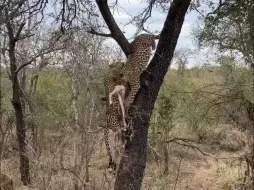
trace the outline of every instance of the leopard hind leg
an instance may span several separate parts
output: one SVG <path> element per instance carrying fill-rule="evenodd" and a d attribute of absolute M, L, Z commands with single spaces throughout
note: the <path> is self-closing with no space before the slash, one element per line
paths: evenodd
<path fill-rule="evenodd" d="M 109 158 L 108 168 L 110 172 L 115 172 L 116 168 L 116 164 L 113 160 L 113 159 L 110 148 L 108 135 L 109 131 L 109 129 L 105 129 L 104 132 L 104 137 L 106 148 Z"/>

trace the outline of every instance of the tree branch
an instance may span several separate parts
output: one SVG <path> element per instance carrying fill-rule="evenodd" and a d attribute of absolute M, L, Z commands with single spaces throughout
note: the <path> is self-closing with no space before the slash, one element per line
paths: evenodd
<path fill-rule="evenodd" d="M 217 8 L 216 6 L 216 9 L 213 11 L 209 13 L 205 16 L 206 18 L 214 13 L 219 11 L 222 7 L 228 4 L 228 2 L 224 1 L 223 3 L 222 0 L 219 0 L 219 4 Z"/>
<path fill-rule="evenodd" d="M 210 154 L 203 151 L 198 147 L 190 144 L 181 143 L 179 142 L 175 142 L 178 144 L 182 146 L 189 147 L 195 150 L 196 150 L 202 154 L 202 155 L 211 157 L 217 159 L 216 157 Z"/>
<path fill-rule="evenodd" d="M 130 44 L 118 26 L 111 12 L 107 3 L 107 0 L 96 0 L 96 2 L 98 6 L 103 18 L 107 25 L 111 33 L 113 40 L 114 38 L 128 58 L 129 53 L 130 55 L 131 53 L 131 46 Z"/>
<path fill-rule="evenodd" d="M 38 53 L 32 58 L 27 62 L 18 67 L 16 71 L 15 72 L 16 76 L 18 74 L 21 69 L 29 65 L 39 57 L 43 55 L 51 53 L 51 52 L 61 50 L 65 48 L 61 47 L 60 48 L 52 49 L 46 51 L 42 51 Z"/>
<path fill-rule="evenodd" d="M 92 28 L 86 32 L 88 32 L 88 33 L 100 36 L 105 37 L 113 37 L 111 36 L 113 35 L 109 34 L 102 33 L 95 31 L 96 30 Z"/>
<path fill-rule="evenodd" d="M 150 18 L 152 14 L 152 10 L 154 5 L 156 1 L 157 0 L 151 0 L 149 3 L 148 7 L 142 12 L 144 13 L 142 13 L 136 17 L 135 16 L 133 20 L 138 20 L 136 21 L 140 23 L 137 23 L 138 27 L 138 29 L 135 34 L 135 36 L 138 35 L 138 34 L 142 29 L 145 30 L 144 27 L 144 23 Z M 141 17 L 143 18 L 139 19 L 141 15 Z"/>
<path fill-rule="evenodd" d="M 16 42 L 17 40 L 18 42 L 18 40 L 20 36 L 20 34 L 22 30 L 25 25 L 25 22 L 21 23 L 21 24 L 14 38 Z"/>
<path fill-rule="evenodd" d="M 36 34 L 25 34 L 27 35 L 19 36 L 20 37 L 15 39 L 16 41 L 26 39 L 24 38 L 28 38 L 34 36 Z"/>
<path fill-rule="evenodd" d="M 6 22 L 7 32 L 8 30 L 9 43 L 11 42 L 9 41 L 14 41 L 15 37 L 14 39 L 14 34 L 13 29 L 10 22 L 8 22 L 10 21 Z"/>
<path fill-rule="evenodd" d="M 20 70 L 25 67 L 29 65 L 34 61 L 35 61 L 36 58 L 32 58 L 31 60 L 23 64 L 18 68 L 17 69 L 15 72 L 16 76 Z"/>
<path fill-rule="evenodd" d="M 182 138 L 177 137 L 172 139 L 171 139 L 165 142 L 168 143 L 179 141 L 188 142 L 193 142 L 193 140 L 192 139 Z"/>

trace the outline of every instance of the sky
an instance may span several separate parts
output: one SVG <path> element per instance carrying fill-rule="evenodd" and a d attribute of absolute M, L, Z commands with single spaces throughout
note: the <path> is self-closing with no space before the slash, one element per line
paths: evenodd
<path fill-rule="evenodd" d="M 130 24 L 126 26 L 126 25 L 131 19 L 130 15 L 134 16 L 141 12 L 145 9 L 148 4 L 142 2 L 138 0 L 122 0 L 118 1 L 119 5 L 117 10 L 113 14 L 115 19 L 121 30 L 125 32 L 125 36 L 129 39 L 130 42 L 134 39 L 130 39 L 137 31 L 137 27 Z M 197 49 L 196 43 L 195 43 L 192 35 L 191 34 L 191 28 L 197 24 L 199 14 L 195 11 L 191 11 L 185 16 L 185 20 L 183 24 L 181 32 L 177 45 L 176 49 L 182 48 Z M 209 50 L 206 48 L 193 54 L 189 60 L 188 67 L 201 66 L 205 63 L 211 62 L 212 58 L 208 53 Z M 159 10 L 153 9 L 151 18 L 148 20 L 149 26 L 150 31 L 161 31 L 166 17 L 166 13 L 161 13 Z M 109 43 L 116 43 L 112 38 Z M 109 0 L 109 5 L 115 1 Z M 144 33 L 146 32 L 141 32 Z"/>
<path fill-rule="evenodd" d="M 137 27 L 131 24 L 126 25 L 132 18 L 142 12 L 148 5 L 148 3 L 145 3 L 146 0 L 119 0 L 118 3 L 117 9 L 114 9 L 114 12 L 112 12 L 117 23 L 120 28 L 124 33 L 130 43 L 132 41 L 131 37 L 136 33 Z M 194 37 L 191 35 L 192 27 L 197 24 L 199 14 L 195 11 L 190 11 L 185 17 L 185 18 L 177 45 L 176 50 L 180 48 L 197 49 L 196 43 L 194 41 Z M 187 67 L 200 66 L 204 65 L 205 63 L 209 63 L 213 62 L 214 56 L 213 52 L 207 48 L 202 49 L 204 50 L 199 50 L 192 54 L 192 58 L 189 58 Z M 167 13 L 163 13 L 158 9 L 154 8 L 152 12 L 152 16 L 147 22 L 150 31 L 161 31 L 165 21 Z M 118 46 L 116 42 L 111 38 L 106 39 L 110 45 L 115 44 L 113 45 Z M 54 12 L 54 6 L 50 6 L 45 12 L 48 13 Z M 54 19 L 49 17 L 45 21 L 51 25 Z M 114 0 L 108 0 L 108 4 L 111 5 L 116 1 Z M 211 0 L 216 1 L 218 0 Z"/>

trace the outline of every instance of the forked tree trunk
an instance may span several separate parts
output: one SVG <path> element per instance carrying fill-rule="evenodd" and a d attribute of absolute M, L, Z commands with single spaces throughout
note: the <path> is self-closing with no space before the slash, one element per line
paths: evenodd
<path fill-rule="evenodd" d="M 186 13 L 190 4 L 191 0 L 174 0 L 170 7 L 164 26 L 162 30 L 155 55 L 145 72 L 141 76 L 141 87 L 134 101 L 134 106 L 130 110 L 130 114 L 134 131 L 134 135 L 131 141 L 128 140 L 125 151 L 125 156 L 122 157 L 116 179 L 115 186 L 115 190 L 139 190 L 141 187 L 147 160 L 147 144 L 148 130 L 151 116 L 157 96 L 171 61 L 179 36 Z"/>
<path fill-rule="evenodd" d="M 16 133 L 19 146 L 20 162 L 20 167 L 21 181 L 22 181 L 24 185 L 30 184 L 29 162 L 29 160 L 27 156 L 26 145 L 26 129 L 25 124 L 22 107 L 21 100 L 21 96 L 20 85 L 18 79 L 17 72 L 16 74 L 17 69 L 15 51 L 15 47 L 17 39 L 14 35 L 13 29 L 9 21 L 6 24 L 8 32 L 9 42 L 9 49 L 8 49 L 10 65 L 11 74 L 12 90 L 12 103 L 14 108 L 16 120 Z"/>

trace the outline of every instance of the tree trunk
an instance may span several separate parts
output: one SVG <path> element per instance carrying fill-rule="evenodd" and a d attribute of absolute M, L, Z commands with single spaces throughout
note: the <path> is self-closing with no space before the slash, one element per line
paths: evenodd
<path fill-rule="evenodd" d="M 147 160 L 147 144 L 148 130 L 151 116 L 158 93 L 163 82 L 164 77 L 168 70 L 181 30 L 185 15 L 190 4 L 191 0 L 174 0 L 170 7 L 164 26 L 162 30 L 155 55 L 145 72 L 141 76 L 141 87 L 134 101 L 134 106 L 130 110 L 130 116 L 131 116 L 134 134 L 131 140 L 127 142 L 125 150 L 125 156 L 122 157 L 116 179 L 115 186 L 115 190 L 139 190 L 141 187 Z M 134 114 L 137 110 L 139 114 Z M 133 108 L 135 105 L 135 111 Z"/>
<path fill-rule="evenodd" d="M 23 113 L 21 101 L 21 96 L 20 85 L 18 79 L 17 73 L 16 72 L 17 68 L 16 61 L 15 50 L 16 40 L 13 33 L 13 29 L 10 23 L 11 22 L 7 22 L 7 27 L 9 39 L 9 50 L 8 50 L 10 62 L 11 77 L 12 87 L 12 103 L 14 108 L 16 120 L 16 133 L 19 146 L 20 162 L 20 167 L 21 181 L 22 181 L 24 185 L 26 185 L 30 184 L 29 162 L 29 160 L 27 156 L 26 147 L 26 131 Z"/>
<path fill-rule="evenodd" d="M 32 141 L 32 146 L 34 150 L 34 155 L 36 156 L 38 153 L 38 128 L 35 123 L 33 119 L 27 123 L 28 129 L 32 130 L 31 131 Z M 27 102 L 29 114 L 32 115 L 34 114 L 35 110 L 32 104 L 32 101 L 30 100 L 31 96 L 34 96 L 36 92 L 37 83 L 38 79 L 38 75 L 32 77 L 30 86 L 29 97 L 26 102 Z M 31 90 L 32 89 L 34 90 Z"/>
<path fill-rule="evenodd" d="M 27 101 L 28 108 L 30 116 L 31 115 L 33 115 L 35 111 L 34 106 L 33 106 L 31 101 L 30 98 L 36 94 L 37 87 L 39 75 L 39 70 L 38 73 L 31 77 L 30 82 L 29 93 L 29 97 Z M 37 155 L 39 153 L 38 150 L 38 128 L 35 123 L 34 120 L 32 120 L 27 124 L 29 125 L 28 128 L 31 129 L 32 143 L 32 144 L 34 151 L 34 155 Z"/>
<path fill-rule="evenodd" d="M 13 90 L 13 94 L 12 103 L 15 111 L 16 121 L 16 133 L 18 141 L 19 147 L 20 161 L 20 165 L 21 181 L 22 181 L 24 185 L 30 184 L 29 164 L 29 160 L 27 156 L 26 147 L 26 141 L 25 143 L 26 135 L 26 131 L 24 119 L 21 102 L 21 96 L 19 84 L 17 77 L 18 76 L 14 77 L 12 85 Z"/>
<path fill-rule="evenodd" d="M 78 79 L 77 80 L 78 65 L 77 61 L 74 61 L 72 71 L 71 83 L 72 95 L 71 103 L 72 113 L 72 119 L 74 123 L 74 125 L 77 129 L 79 127 L 78 125 L 79 115 L 77 103 L 78 101 L 79 94 L 77 81 Z"/>

